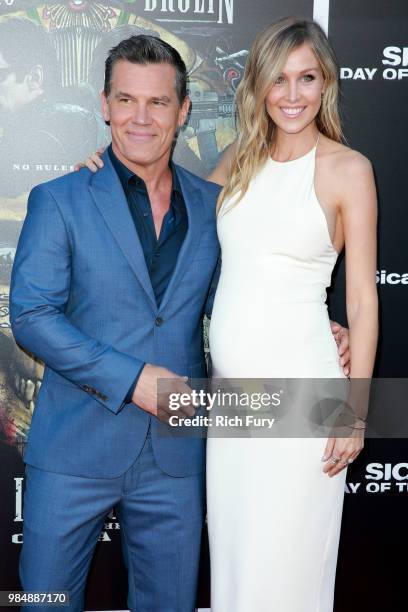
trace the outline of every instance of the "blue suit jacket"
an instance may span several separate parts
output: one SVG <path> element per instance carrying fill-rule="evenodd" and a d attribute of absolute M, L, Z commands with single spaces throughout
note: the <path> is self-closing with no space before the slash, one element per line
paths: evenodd
<path fill-rule="evenodd" d="M 90 477 L 115 477 L 125 472 L 140 452 L 151 420 L 154 453 L 159 466 L 170 475 L 183 476 L 203 471 L 205 463 L 205 440 L 196 438 L 158 436 L 158 420 L 133 404 L 125 404 L 124 399 L 142 361 L 166 367 L 178 374 L 199 378 L 206 375 L 202 336 L 202 318 L 216 282 L 219 251 L 215 221 L 215 204 L 220 188 L 197 177 L 176 165 L 176 169 L 187 208 L 189 226 L 173 275 L 159 308 L 156 303 L 139 239 L 118 177 L 105 152 L 103 169 L 94 174 L 85 169 L 35 187 L 30 194 L 27 214 L 20 238 L 12 274 L 10 305 L 11 324 L 16 341 L 46 363 L 43 381 L 36 405 L 24 459 L 27 463 L 46 470 Z"/>

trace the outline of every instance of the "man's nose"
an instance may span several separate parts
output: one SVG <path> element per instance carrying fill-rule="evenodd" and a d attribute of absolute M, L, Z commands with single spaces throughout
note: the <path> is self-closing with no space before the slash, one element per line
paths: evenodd
<path fill-rule="evenodd" d="M 149 108 L 147 104 L 136 104 L 132 116 L 132 121 L 137 124 L 146 125 L 151 123 L 151 118 Z"/>

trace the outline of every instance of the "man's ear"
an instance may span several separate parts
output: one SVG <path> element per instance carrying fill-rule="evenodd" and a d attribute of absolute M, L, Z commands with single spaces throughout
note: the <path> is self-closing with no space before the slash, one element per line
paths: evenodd
<path fill-rule="evenodd" d="M 44 76 L 43 69 L 42 65 L 36 65 L 31 68 L 31 71 L 27 74 L 26 79 L 27 85 L 30 91 L 33 92 L 39 91 L 43 89 Z"/>
<path fill-rule="evenodd" d="M 187 119 L 189 113 L 191 102 L 191 101 L 188 95 L 186 97 L 183 102 L 179 111 L 178 123 L 178 127 L 181 128 L 185 123 Z"/>
<path fill-rule="evenodd" d="M 106 94 L 104 90 L 102 90 L 100 94 L 101 102 L 102 115 L 107 125 L 110 125 L 110 117 L 109 106 Z"/>

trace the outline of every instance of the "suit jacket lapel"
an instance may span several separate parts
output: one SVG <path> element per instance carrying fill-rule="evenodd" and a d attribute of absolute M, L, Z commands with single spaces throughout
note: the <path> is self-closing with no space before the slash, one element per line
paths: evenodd
<path fill-rule="evenodd" d="M 154 310 L 157 311 L 157 305 L 145 261 L 142 247 L 129 210 L 126 198 L 119 179 L 112 165 L 107 150 L 103 155 L 104 167 L 92 177 L 90 187 L 93 198 L 108 227 L 148 297 Z"/>
<path fill-rule="evenodd" d="M 186 236 L 179 252 L 175 268 L 160 305 L 160 311 L 165 308 L 171 296 L 176 289 L 183 275 L 186 271 L 194 255 L 198 243 L 198 239 L 202 230 L 203 212 L 203 205 L 202 196 L 200 190 L 196 189 L 188 176 L 181 167 L 175 164 L 174 165 L 183 195 L 188 217 L 188 228 Z"/>

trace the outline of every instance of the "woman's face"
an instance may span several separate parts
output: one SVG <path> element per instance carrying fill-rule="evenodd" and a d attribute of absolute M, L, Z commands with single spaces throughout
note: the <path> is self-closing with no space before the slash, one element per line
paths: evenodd
<path fill-rule="evenodd" d="M 298 133 L 305 129 L 315 118 L 321 106 L 321 97 L 324 86 L 323 74 L 316 57 L 309 44 L 305 43 L 290 53 L 283 70 L 268 93 L 266 99 L 266 109 L 270 117 L 277 127 L 287 133 Z"/>

